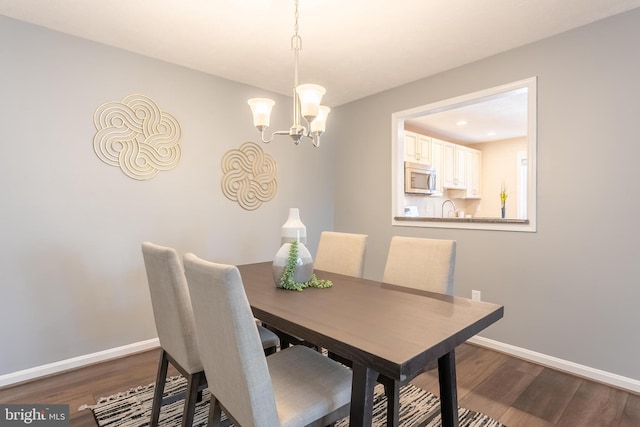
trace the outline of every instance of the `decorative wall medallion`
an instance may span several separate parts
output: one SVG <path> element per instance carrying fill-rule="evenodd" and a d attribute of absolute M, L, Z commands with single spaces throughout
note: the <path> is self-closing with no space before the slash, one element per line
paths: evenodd
<path fill-rule="evenodd" d="M 247 210 L 254 210 L 259 208 L 263 203 L 271 200 L 275 196 L 277 188 L 276 176 L 277 172 L 277 165 L 274 159 L 265 153 L 256 143 L 246 142 L 237 149 L 230 150 L 222 157 L 222 169 L 223 173 L 222 184 L 222 191 L 228 199 L 236 202 L 243 208 Z"/>
<path fill-rule="evenodd" d="M 170 114 L 161 110 L 154 101 L 144 95 L 134 94 L 126 97 L 120 102 L 116 101 L 107 102 L 98 107 L 94 115 L 94 122 L 97 132 L 94 138 L 94 149 L 98 157 L 108 165 L 119 167 L 127 176 L 139 180 L 145 180 L 153 178 L 158 172 L 174 168 L 181 159 L 181 129 L 176 119 Z"/>

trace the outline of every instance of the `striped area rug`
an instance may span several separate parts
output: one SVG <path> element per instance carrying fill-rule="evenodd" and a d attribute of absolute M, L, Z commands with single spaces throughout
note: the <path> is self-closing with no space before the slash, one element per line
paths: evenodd
<path fill-rule="evenodd" d="M 100 427 L 140 427 L 147 426 L 149 421 L 154 389 L 154 383 L 111 396 L 100 398 L 96 405 L 83 405 L 80 410 L 91 409 Z M 439 406 L 439 399 L 432 394 L 409 384 L 401 388 L 400 397 L 400 426 L 407 426 L 434 427 L 441 426 Z M 504 427 L 501 423 L 483 414 L 459 407 L 459 427 Z M 171 427 L 180 426 L 184 401 L 179 399 L 176 402 L 164 405 L 161 412 L 159 423 L 161 427 Z M 373 426 L 378 427 L 386 426 L 386 400 L 382 386 L 378 384 L 375 389 L 374 402 Z M 203 393 L 203 399 L 196 407 L 196 412 L 193 425 L 199 427 L 205 426 L 207 422 L 209 394 L 206 388 Z M 165 397 L 182 392 L 186 387 L 186 381 L 182 376 L 169 378 L 165 387 Z M 348 417 L 337 422 L 337 427 L 347 427 L 349 422 Z"/>

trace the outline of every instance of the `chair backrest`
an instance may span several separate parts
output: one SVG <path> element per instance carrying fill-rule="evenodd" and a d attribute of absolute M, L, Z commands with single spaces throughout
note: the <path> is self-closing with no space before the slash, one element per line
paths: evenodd
<path fill-rule="evenodd" d="M 453 279 L 455 267 L 456 241 L 446 240 L 393 236 L 391 241 L 383 276 L 383 282 L 419 289 L 451 295 L 453 294 Z"/>
<path fill-rule="evenodd" d="M 244 427 L 270 427 L 280 425 L 271 380 L 259 335 L 244 289 L 239 271 L 235 266 L 214 263 L 203 260 L 190 253 L 184 256 L 185 271 L 192 299 L 198 340 L 210 391 L 235 420 Z"/>
<path fill-rule="evenodd" d="M 161 346 L 181 367 L 189 373 L 195 373 L 204 370 L 199 355 L 195 331 L 195 325 L 190 297 L 183 267 L 177 253 L 174 249 L 153 244 L 145 241 L 142 245 L 142 250 L 151 298 L 156 327 Z"/>
<path fill-rule="evenodd" d="M 321 233 L 314 266 L 315 269 L 362 278 L 364 263 L 367 235 L 325 231 Z"/>

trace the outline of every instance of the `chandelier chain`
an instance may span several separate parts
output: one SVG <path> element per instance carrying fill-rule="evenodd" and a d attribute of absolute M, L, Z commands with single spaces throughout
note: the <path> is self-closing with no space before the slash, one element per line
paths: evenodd
<path fill-rule="evenodd" d="M 291 39 L 291 48 L 294 52 L 294 89 L 298 84 L 298 60 L 299 54 L 302 48 L 302 40 L 298 33 L 299 29 L 299 23 L 298 25 L 299 17 L 299 0 L 295 0 L 295 12 L 294 16 L 295 20 L 294 25 L 294 34 Z M 295 96 L 295 89 L 294 91 L 294 98 Z"/>
<path fill-rule="evenodd" d="M 299 29 L 298 20 L 299 16 L 298 5 L 298 1 L 296 0 L 295 5 L 295 15 L 294 34 L 291 39 L 291 49 L 295 51 L 296 56 L 302 48 L 302 40 L 298 33 Z"/>
<path fill-rule="evenodd" d="M 302 40 L 298 33 L 299 31 L 299 26 L 298 22 L 299 16 L 298 4 L 298 0 L 295 0 L 295 15 L 294 34 L 291 39 L 291 49 L 295 51 L 296 55 L 302 48 Z"/>
<path fill-rule="evenodd" d="M 295 13 L 294 18 L 295 16 L 294 31 L 296 36 L 298 35 L 298 31 L 299 27 L 298 23 L 299 17 L 299 1 L 297 0 L 295 2 Z"/>

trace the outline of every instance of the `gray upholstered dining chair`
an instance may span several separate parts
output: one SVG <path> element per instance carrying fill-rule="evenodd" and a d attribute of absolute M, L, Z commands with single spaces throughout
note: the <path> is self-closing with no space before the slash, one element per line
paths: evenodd
<path fill-rule="evenodd" d="M 214 263 L 203 260 L 192 254 L 186 254 L 184 258 L 185 271 L 192 300 L 197 335 L 205 371 L 208 378 L 211 401 L 208 426 L 218 426 L 222 409 L 236 425 L 259 427 L 294 426 L 326 426 L 347 415 L 349 410 L 351 394 L 351 371 L 338 363 L 304 346 L 296 346 L 284 349 L 266 358 L 259 350 L 260 341 L 239 271 L 235 266 Z"/>
<path fill-rule="evenodd" d="M 453 294 L 456 248 L 456 241 L 448 240 L 392 236 L 382 281 L 390 284 L 449 295 Z M 399 389 L 402 384 L 380 374 L 377 381 L 384 385 L 387 402 L 387 425 L 397 425 L 399 413 Z M 424 371 L 430 370 L 437 367 L 437 363 L 433 362 L 424 367 Z"/>
<path fill-rule="evenodd" d="M 450 295 L 453 293 L 453 279 L 455 267 L 456 241 L 448 240 L 393 236 L 390 245 L 382 281 L 391 284 Z"/>
<path fill-rule="evenodd" d="M 314 269 L 361 278 L 363 274 L 367 236 L 368 235 L 338 232 L 324 231 L 321 234 L 314 264 Z"/>
<path fill-rule="evenodd" d="M 153 402 L 150 426 L 154 427 L 158 425 L 169 362 L 186 378 L 188 383 L 182 421 L 183 426 L 192 426 L 196 402 L 201 389 L 206 386 L 207 382 L 198 349 L 191 301 L 183 267 L 176 251 L 172 248 L 160 246 L 149 242 L 142 242 L 142 250 L 151 298 L 154 317 L 161 348 L 161 357 L 159 363 Z M 262 327 L 258 327 L 262 346 L 267 354 L 274 353 L 279 342 L 278 336 Z"/>

